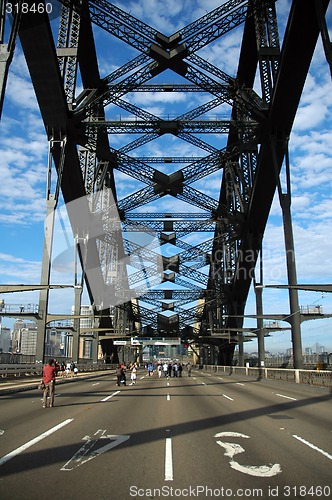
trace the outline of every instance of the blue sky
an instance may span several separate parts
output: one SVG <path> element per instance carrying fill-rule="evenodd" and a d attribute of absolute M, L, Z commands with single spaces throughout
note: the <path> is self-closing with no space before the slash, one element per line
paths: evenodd
<path fill-rule="evenodd" d="M 22 51 L 18 42 L 9 75 L 2 119 L 0 123 L 0 283 L 7 284 L 22 283 L 38 285 L 40 278 L 45 210 L 45 194 L 47 163 L 47 141 Z M 319 39 L 290 139 L 290 153 L 292 184 L 292 213 L 299 283 L 332 283 L 330 236 L 332 232 L 332 149 L 332 99 L 330 71 Z M 166 35 L 170 35 L 222 3 L 211 0 L 164 0 L 161 9 L 159 0 L 137 0 L 113 3 Z M 264 239 L 264 284 L 283 284 L 287 283 L 281 210 L 275 196 Z M 137 93 L 126 95 L 125 99 L 161 118 L 174 118 L 212 98 L 204 93 L 151 94 Z M 101 77 L 106 76 L 139 54 L 135 49 L 95 26 L 94 30 Z M 199 55 L 232 76 L 236 74 L 242 31 L 241 26 L 199 51 Z M 134 151 L 135 156 L 164 156 L 170 153 L 174 156 L 203 156 L 205 152 L 173 136 L 165 135 Z M 332 318 L 302 323 L 303 347 L 310 347 L 318 342 L 332 352 Z M 287 313 L 289 309 L 287 292 L 266 288 L 263 293 L 264 313 Z M 198 211 L 193 207 L 174 198 L 165 197 L 140 209 L 152 212 L 179 212 Z M 324 313 L 332 313 L 332 295 L 313 292 L 299 292 L 300 305 L 322 305 Z M 73 302 L 73 292 L 68 290 L 51 291 L 50 311 L 69 313 Z M 122 198 L 142 188 L 143 184 L 120 172 L 115 173 L 118 198 Z M 222 172 L 218 171 L 200 180 L 195 187 L 213 198 L 218 199 Z M 290 331 L 273 333 L 266 341 L 266 349 L 277 351 L 290 347 Z M 7 304 L 38 303 L 38 292 L 2 295 Z M 276 4 L 281 44 L 290 5 L 288 0 L 278 0 Z M 117 105 L 106 108 L 106 116 L 110 119 L 135 119 Z M 227 119 L 231 110 L 226 104 L 209 112 L 204 119 Z M 181 83 L 181 78 L 167 70 L 150 83 Z M 73 273 L 52 272 L 52 282 L 73 284 Z M 112 148 L 119 149 L 136 136 L 115 135 L 110 140 Z M 220 149 L 224 146 L 226 138 L 202 134 L 200 138 Z M 254 294 L 251 290 L 246 310 L 247 314 L 255 314 Z M 185 241 L 194 244 L 211 235 L 200 236 L 196 233 L 186 236 Z M 62 248 L 61 226 L 56 224 L 56 243 Z M 174 165 L 171 170 L 157 166 L 166 173 L 179 169 L 182 165 Z M 4 317 L 3 324 L 11 327 L 12 321 Z M 255 327 L 255 320 L 247 320 L 245 325 Z M 58 21 L 56 17 L 51 23 L 56 32 Z M 248 350 L 256 350 L 256 343 L 251 342 Z M 331 29 L 331 7 L 327 19 Z M 76 94 L 81 90 L 79 77 Z M 254 89 L 260 94 L 258 82 Z"/>

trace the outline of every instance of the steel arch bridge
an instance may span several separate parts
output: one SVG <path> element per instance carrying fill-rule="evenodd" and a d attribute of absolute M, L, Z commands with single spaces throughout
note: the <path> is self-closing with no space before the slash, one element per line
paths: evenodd
<path fill-rule="evenodd" d="M 64 202 L 75 209 L 68 212 L 87 289 L 101 328 L 125 335 L 174 336 L 178 331 L 183 338 L 197 339 L 201 337 L 218 347 L 222 363 L 231 364 L 235 343 L 213 333 L 228 330 L 233 335 L 242 328 L 244 311 L 255 268 L 261 254 L 262 241 L 274 194 L 279 186 L 279 174 L 287 158 L 288 141 L 317 40 L 321 35 L 327 61 L 327 72 L 331 67 L 331 47 L 325 17 L 330 0 L 293 0 L 282 45 L 279 40 L 276 6 L 274 0 L 221 0 L 215 9 L 173 33 L 163 33 L 106 0 L 47 2 L 17 2 L 2 0 L 0 32 L 1 52 L 0 67 L 1 109 L 5 93 L 8 70 L 18 38 L 22 47 L 44 124 L 49 147 L 49 168 L 45 248 L 51 244 L 52 216 L 61 192 Z M 229 74 L 199 55 L 201 49 L 211 46 L 233 30 L 240 30 L 237 71 Z M 166 94 L 175 96 L 201 93 L 201 105 L 192 108 L 185 98 L 179 116 L 161 117 L 151 111 L 149 95 Z M 102 74 L 97 48 L 100 33 L 108 39 L 104 49 L 114 67 L 119 43 L 129 48 L 128 56 L 108 74 Z M 166 136 L 190 146 L 192 154 L 174 155 L 169 147 L 153 156 L 141 151 L 154 140 L 160 145 Z M 40 292 L 37 357 L 41 357 L 47 314 L 48 286 Z M 119 173 L 134 187 L 131 193 L 121 198 L 117 190 Z M 50 278 L 49 253 L 44 250 L 42 285 L 48 285 Z M 206 193 L 206 186 L 216 178 L 221 186 L 218 199 Z M 148 93 L 146 109 L 135 104 L 137 93 Z M 102 341 L 105 351 L 113 352 L 112 339 Z M 223 119 L 211 119 L 211 111 L 222 109 Z M 52 171 L 56 171 L 57 187 L 51 190 Z M 121 148 L 115 138 L 124 137 Z M 76 308 L 78 314 L 80 297 L 78 292 Z"/>

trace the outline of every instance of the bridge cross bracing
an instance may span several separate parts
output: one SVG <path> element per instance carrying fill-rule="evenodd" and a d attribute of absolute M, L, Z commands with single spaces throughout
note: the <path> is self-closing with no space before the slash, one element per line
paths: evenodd
<path fill-rule="evenodd" d="M 215 330 L 242 328 L 244 311 L 280 171 L 284 163 L 288 141 L 310 63 L 323 23 L 329 0 L 318 0 L 320 16 L 314 2 L 293 1 L 282 46 L 279 40 L 276 6 L 272 0 L 228 0 L 172 33 L 163 33 L 106 0 L 68 2 L 63 0 L 57 14 L 32 11 L 15 13 L 8 43 L 2 43 L 7 55 L 1 62 L 2 99 L 5 91 L 6 77 L 17 37 L 25 55 L 49 143 L 50 171 L 56 169 L 58 186 L 55 193 L 48 192 L 49 215 L 55 209 L 60 189 L 68 212 L 90 300 L 101 317 L 100 328 L 109 327 L 122 334 L 147 331 L 162 336 L 174 336 L 175 332 L 196 338 Z M 203 56 L 231 32 L 239 39 L 237 64 L 228 71 L 221 60 L 222 70 Z M 219 338 L 210 340 L 218 346 L 224 363 L 231 363 L 235 344 Z M 158 113 L 155 95 L 175 99 L 167 116 Z M 39 310 L 46 318 L 48 291 L 42 289 Z M 104 74 L 100 51 L 100 41 L 112 72 Z M 45 257 L 42 284 L 49 283 L 49 271 Z M 218 186 L 218 195 L 214 197 L 212 186 Z M 302 36 L 303 22 L 306 26 L 306 37 Z M 329 44 L 325 37 L 327 61 Z M 1 26 L 2 42 L 6 30 Z M 2 1 L 3 6 L 15 4 Z"/>

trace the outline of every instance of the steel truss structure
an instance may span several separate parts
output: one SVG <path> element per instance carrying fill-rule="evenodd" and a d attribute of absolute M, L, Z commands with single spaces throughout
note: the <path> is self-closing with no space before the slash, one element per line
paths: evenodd
<path fill-rule="evenodd" d="M 21 2 L 1 0 L 0 37 L 1 48 L 0 71 L 1 107 L 5 91 L 8 71 L 18 36 L 27 62 L 49 143 L 49 160 L 57 171 L 58 187 L 55 193 L 49 192 L 47 201 L 50 213 L 55 208 L 60 188 L 66 204 L 93 194 L 93 202 L 81 203 L 80 220 L 90 219 L 92 214 L 100 216 L 103 236 L 87 234 L 86 227 L 69 214 L 91 302 L 101 316 L 99 327 L 109 327 L 120 334 L 151 328 L 156 336 L 174 336 L 175 331 L 187 337 L 189 330 L 194 338 L 204 335 L 205 343 L 209 332 L 227 329 L 235 332 L 243 326 L 243 315 L 272 201 L 287 149 L 287 143 L 317 40 L 321 33 L 328 63 L 331 68 L 331 45 L 324 17 L 330 0 L 293 0 L 282 47 L 279 40 L 275 0 L 225 0 L 215 9 L 173 34 L 162 33 L 106 0 L 63 0 L 59 9 L 58 36 L 54 38 L 53 18 L 43 9 L 33 10 L 34 1 L 26 0 L 24 11 Z M 138 92 L 167 93 L 203 93 L 209 97 L 199 107 L 184 110 L 179 116 L 168 118 L 157 116 L 133 103 Z M 243 27 L 237 73 L 229 75 L 200 56 L 198 52 L 239 26 Z M 93 26 L 109 34 L 109 55 L 115 37 L 140 53 L 105 77 L 100 74 Z M 164 136 L 172 136 L 194 147 L 192 155 L 143 156 L 137 149 Z M 145 186 L 118 200 L 115 171 Z M 198 183 L 213 173 L 220 173 L 220 194 L 218 200 L 209 196 Z M 222 363 L 231 364 L 235 343 L 211 337 L 210 341 L 217 345 Z M 93 290 L 113 289 L 123 303 L 107 303 Z M 228 119 L 208 119 L 208 113 L 222 105 L 228 109 Z M 114 147 L 113 134 L 139 135 L 119 148 Z M 195 245 L 186 242 L 185 235 L 206 232 L 207 240 Z M 169 200 L 167 211 L 143 210 L 149 203 Z M 129 237 L 134 233 L 150 235 L 154 243 L 147 245 L 138 243 Z M 110 106 L 124 112 L 129 119 L 106 118 Z M 188 205 L 188 211 L 179 213 L 172 209 L 174 197 Z M 42 318 L 47 312 L 47 291 L 42 291 L 39 310 Z M 224 135 L 219 148 L 209 142 L 208 134 Z M 171 72 L 179 83 L 159 83 L 165 72 Z M 164 172 L 153 165 L 180 165 L 179 170 Z M 46 258 L 42 280 L 45 286 L 50 281 Z M 12 12 L 10 29 L 5 30 L 5 12 Z M 87 270 L 90 262 L 94 263 L 93 285 Z M 136 298 L 126 299 L 127 287 L 136 292 Z M 126 257 L 134 271 L 127 274 Z M 206 133 L 206 140 L 198 136 Z"/>

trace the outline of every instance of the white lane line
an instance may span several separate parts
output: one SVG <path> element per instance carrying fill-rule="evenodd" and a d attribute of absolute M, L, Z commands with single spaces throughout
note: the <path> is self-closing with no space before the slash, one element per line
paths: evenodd
<path fill-rule="evenodd" d="M 167 399 L 166 397 L 167 401 L 169 401 L 171 400 L 170 394 L 167 394 Z"/>
<path fill-rule="evenodd" d="M 172 439 L 170 438 L 166 438 L 165 455 L 165 481 L 172 481 L 173 479 L 173 471 L 172 450 Z"/>
<path fill-rule="evenodd" d="M 202 382 L 202 385 L 208 385 L 204 382 Z"/>
<path fill-rule="evenodd" d="M 331 460 L 332 460 L 332 455 L 319 448 L 308 441 L 307 441 L 299 436 L 295 435 L 293 435 L 294 438 L 305 444 L 316 451 L 320 452 L 322 454 Z"/>
<path fill-rule="evenodd" d="M 287 399 L 295 401 L 297 401 L 297 399 L 284 395 L 276 393 L 276 397 L 277 396 Z"/>
<path fill-rule="evenodd" d="M 223 398 L 224 397 L 232 401 L 233 401 L 235 400 L 225 394 L 223 394 Z"/>
<path fill-rule="evenodd" d="M 121 391 L 119 390 L 117 391 L 103 399 L 100 401 L 103 402 L 108 401 L 110 399 L 114 396 L 120 393 Z"/>
<path fill-rule="evenodd" d="M 95 382 L 97 383 L 93 383 L 92 386 L 95 386 L 100 384 L 100 382 Z"/>
<path fill-rule="evenodd" d="M 221 377 L 217 377 L 221 380 L 223 380 L 223 378 Z"/>
<path fill-rule="evenodd" d="M 236 383 L 236 385 L 244 386 L 244 384 L 242 383 Z"/>
<path fill-rule="evenodd" d="M 42 440 L 66 425 L 73 421 L 73 419 L 67 419 L 61 423 L 45 432 L 13 451 L 9 453 L 0 459 L 0 466 L 11 459 L 12 458 Z"/>

